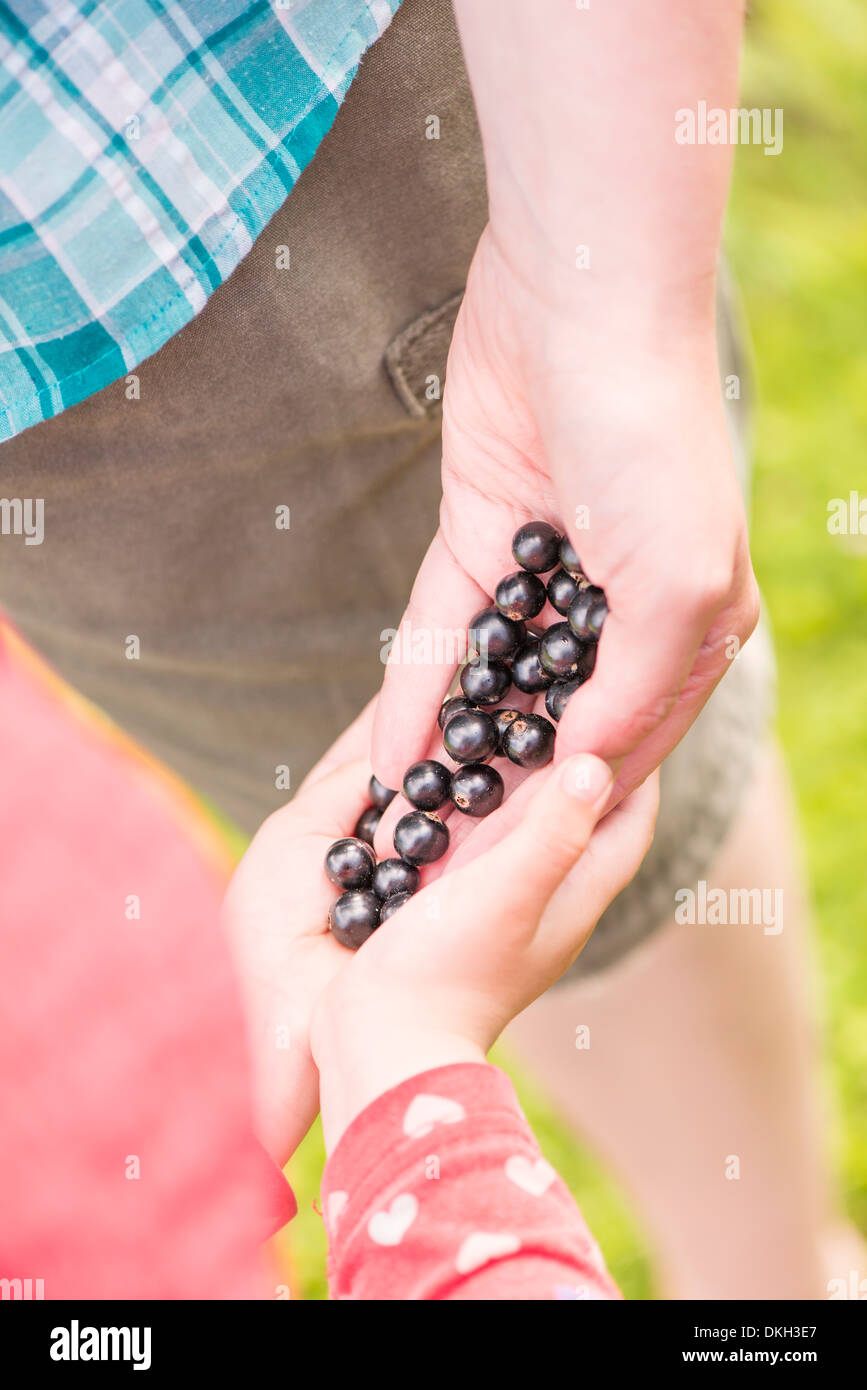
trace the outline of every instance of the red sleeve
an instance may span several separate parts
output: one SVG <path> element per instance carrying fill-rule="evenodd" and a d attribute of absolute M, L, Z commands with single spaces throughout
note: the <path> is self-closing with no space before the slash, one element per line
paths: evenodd
<path fill-rule="evenodd" d="M 44 1299 L 248 1299 L 267 1295 L 260 1243 L 294 1213 L 295 1204 L 288 1184 L 254 1138 L 243 1015 L 230 951 L 216 925 L 228 867 L 201 817 L 174 781 L 59 685 L 5 628 L 0 617 L 0 842 L 4 851 L 0 888 L 0 1277 L 34 1279 Z"/>
<path fill-rule="evenodd" d="M 613 1299 L 621 1296 L 606 1271 L 601 1254 L 567 1188 L 541 1154 L 507 1075 L 488 1064 L 460 1064 L 427 1071 L 382 1095 L 350 1125 L 327 1164 L 323 1180 L 323 1211 L 329 1242 L 329 1283 L 333 1298 L 370 1300 L 530 1300 Z"/>

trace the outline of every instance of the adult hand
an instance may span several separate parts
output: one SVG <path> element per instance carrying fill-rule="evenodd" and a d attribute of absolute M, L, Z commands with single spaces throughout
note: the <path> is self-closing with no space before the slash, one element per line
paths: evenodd
<path fill-rule="evenodd" d="M 594 675 L 573 697 L 558 729 L 558 758 L 586 749 L 611 762 L 626 759 L 618 774 L 618 796 L 636 786 L 680 740 L 758 620 L 757 590 L 750 563 L 743 506 L 725 432 L 714 340 L 712 294 L 680 314 L 674 333 L 656 334 L 649 313 L 630 342 L 590 294 L 581 302 L 555 303 L 521 278 L 511 246 L 502 247 L 489 227 L 477 249 L 450 354 L 443 427 L 443 497 L 440 526 L 416 580 L 403 622 L 441 637 L 465 626 L 511 568 L 511 535 L 521 523 L 538 516 L 566 529 L 592 581 L 605 589 L 609 607 Z M 443 639 L 428 648 L 442 659 L 421 665 L 405 659 L 411 644 L 396 642 L 387 670 L 374 730 L 372 763 L 381 781 L 397 787 L 408 764 L 425 755 L 438 708 L 455 672 L 456 652 Z M 563 620 L 548 606 L 538 623 Z"/>
<path fill-rule="evenodd" d="M 541 17 L 525 0 L 453 0 L 482 135 L 491 221 L 477 248 L 451 350 L 444 401 L 442 523 L 415 584 L 407 615 L 414 626 L 449 632 L 465 625 L 510 567 L 510 538 L 518 524 L 538 516 L 566 529 L 592 580 L 606 589 L 610 609 L 593 678 L 575 695 L 560 726 L 559 757 L 581 747 L 623 764 L 618 790 L 633 786 L 674 747 L 702 705 L 758 616 L 742 507 L 724 429 L 714 334 L 715 272 L 731 165 L 731 145 L 684 138 L 682 121 L 699 107 L 736 108 L 744 0 L 697 6 L 693 0 L 666 0 L 662 11 L 639 0 L 589 8 L 552 4 Z M 393 787 L 424 746 L 454 665 L 445 658 L 435 666 L 389 665 L 376 724 L 373 758 L 377 775 Z"/>

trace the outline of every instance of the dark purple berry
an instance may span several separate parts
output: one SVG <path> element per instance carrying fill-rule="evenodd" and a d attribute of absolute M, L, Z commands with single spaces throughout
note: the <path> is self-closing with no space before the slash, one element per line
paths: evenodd
<path fill-rule="evenodd" d="M 397 893 L 413 893 L 419 888 L 420 878 L 419 869 L 399 858 L 386 858 L 376 865 L 370 886 L 380 899 L 386 899 Z"/>
<path fill-rule="evenodd" d="M 510 725 L 503 739 L 503 750 L 509 759 L 520 766 L 533 769 L 541 767 L 550 762 L 554 752 L 555 738 L 555 728 L 546 718 L 533 714 L 523 714 Z"/>
<path fill-rule="evenodd" d="M 498 751 L 499 739 L 497 725 L 491 715 L 481 710 L 471 709 L 459 713 L 450 718 L 443 732 L 443 744 L 446 751 L 455 762 L 464 763 L 484 761 Z"/>
<path fill-rule="evenodd" d="M 523 641 L 524 629 L 522 624 L 506 616 L 497 608 L 493 607 L 481 611 L 474 616 L 468 631 L 471 648 L 483 658 L 502 660 L 510 659 Z"/>
<path fill-rule="evenodd" d="M 571 629 L 568 621 L 555 624 L 548 628 L 540 640 L 539 660 L 542 667 L 548 674 L 557 679 L 572 677 L 577 671 L 583 647 Z"/>
<path fill-rule="evenodd" d="M 575 676 L 585 682 L 592 674 L 595 667 L 598 649 L 598 645 L 595 641 L 584 644 L 582 654 L 579 660 L 578 670 Z"/>
<path fill-rule="evenodd" d="M 441 707 L 438 717 L 439 729 L 444 729 L 445 725 L 453 715 L 467 709 L 474 708 L 473 704 L 463 695 L 457 695 L 446 700 Z"/>
<path fill-rule="evenodd" d="M 569 626 L 576 637 L 583 641 L 596 641 L 607 611 L 604 591 L 596 586 L 589 585 L 579 591 L 569 608 L 568 615 Z M 598 626 L 591 626 L 591 612 L 598 605 L 602 606 L 601 618 L 596 619 Z"/>
<path fill-rule="evenodd" d="M 592 638 L 598 639 L 601 633 L 603 625 L 608 613 L 608 609 L 606 600 L 602 599 L 591 606 L 587 616 L 587 628 Z"/>
<path fill-rule="evenodd" d="M 450 772 L 444 765 L 433 759 L 425 759 L 411 765 L 403 778 L 403 793 L 407 800 L 418 809 L 424 811 L 435 811 L 448 799 L 450 790 Z"/>
<path fill-rule="evenodd" d="M 501 774 L 494 768 L 486 764 L 478 763 L 463 766 L 454 773 L 451 780 L 451 799 L 458 809 L 468 815 L 479 818 L 487 815 L 498 808 L 502 802 L 504 793 L 504 783 Z"/>
<path fill-rule="evenodd" d="M 362 813 L 357 822 L 354 829 L 354 836 L 364 841 L 372 846 L 377 828 L 383 812 L 375 806 L 369 806 Z"/>
<path fill-rule="evenodd" d="M 360 838 L 344 837 L 332 843 L 325 857 L 325 871 L 330 882 L 343 889 L 358 889 L 365 888 L 369 885 L 376 861 L 374 852 L 370 845 Z"/>
<path fill-rule="evenodd" d="M 545 586 L 538 576 L 525 570 L 519 570 L 503 578 L 496 587 L 495 601 L 498 608 L 508 619 L 519 621 L 533 618 L 540 613 L 545 604 L 546 598 Z"/>
<path fill-rule="evenodd" d="M 464 694 L 475 703 L 482 706 L 496 704 L 506 695 L 513 681 L 508 667 L 503 661 L 479 658 L 469 661 L 463 668 L 460 679 Z"/>
<path fill-rule="evenodd" d="M 565 615 L 568 611 L 569 607 L 578 592 L 578 581 L 564 569 L 560 568 L 550 577 L 547 587 L 547 598 L 558 613 Z"/>
<path fill-rule="evenodd" d="M 584 578 L 581 562 L 574 547 L 568 537 L 563 537 L 560 547 L 559 556 L 559 561 L 562 568 L 577 579 Z"/>
<path fill-rule="evenodd" d="M 558 723 L 573 693 L 584 683 L 582 678 L 577 677 L 569 680 L 555 681 L 547 690 L 545 698 L 546 711 L 552 720 Z"/>
<path fill-rule="evenodd" d="M 543 521 L 532 521 L 520 527 L 513 536 L 512 545 L 512 553 L 515 560 L 522 568 L 535 574 L 544 573 L 554 568 L 558 562 L 561 537 L 554 527 Z"/>
<path fill-rule="evenodd" d="M 374 806 L 381 811 L 387 808 L 390 803 L 396 795 L 396 791 L 385 787 L 374 774 L 370 779 L 369 788 L 369 795 Z"/>
<path fill-rule="evenodd" d="M 541 666 L 539 657 L 540 643 L 538 638 L 529 638 L 514 658 L 511 668 L 511 679 L 516 688 L 525 693 L 537 693 L 547 688 L 553 678 Z"/>
<path fill-rule="evenodd" d="M 389 918 L 409 901 L 413 895 L 409 890 L 403 892 L 399 892 L 391 896 L 382 903 L 379 914 L 379 922 L 381 923 L 385 921 Z"/>
<path fill-rule="evenodd" d="M 371 890 L 350 890 L 342 894 L 332 906 L 329 916 L 329 927 L 335 938 L 345 947 L 355 950 L 366 941 L 379 924 L 380 916 L 380 900 Z"/>
<path fill-rule="evenodd" d="M 513 721 L 520 716 L 520 711 L 513 709 L 504 708 L 491 711 L 491 716 L 495 723 L 497 728 L 499 741 L 498 747 L 498 751 L 502 752 L 502 740 L 506 730 Z"/>
<path fill-rule="evenodd" d="M 403 816 L 396 825 L 394 835 L 394 847 L 400 857 L 414 866 L 433 863 L 444 855 L 449 846 L 449 830 L 437 814 L 415 810 Z"/>

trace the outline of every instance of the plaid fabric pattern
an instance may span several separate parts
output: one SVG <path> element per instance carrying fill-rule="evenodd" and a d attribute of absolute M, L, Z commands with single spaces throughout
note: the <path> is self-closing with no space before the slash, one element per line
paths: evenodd
<path fill-rule="evenodd" d="M 134 369 L 195 315 L 243 257 L 312 158 L 348 89 L 364 51 L 387 28 L 401 0 L 165 0 L 0 0 L 0 441 L 60 412 Z"/>

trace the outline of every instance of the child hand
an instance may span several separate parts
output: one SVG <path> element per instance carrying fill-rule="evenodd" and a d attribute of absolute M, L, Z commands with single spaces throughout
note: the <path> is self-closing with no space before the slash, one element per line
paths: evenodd
<path fill-rule="evenodd" d="M 533 774 L 453 855 L 445 872 L 421 890 L 374 934 L 325 988 L 312 1014 L 311 1046 L 320 1074 L 322 1114 L 329 1152 L 352 1119 L 383 1091 L 429 1068 L 456 1062 L 480 1061 L 506 1024 L 561 976 L 581 950 L 606 906 L 634 875 L 652 840 L 659 785 L 655 775 L 594 827 L 611 791 L 612 774 L 605 762 L 581 753 L 555 768 Z M 479 854 L 472 849 L 475 837 L 489 845 L 498 832 L 498 818 L 507 834 Z"/>
<path fill-rule="evenodd" d="M 232 877 L 223 906 L 223 923 L 234 952 L 247 1020 L 252 1061 L 257 1130 L 262 1143 L 282 1166 L 310 1127 L 319 1109 L 319 1081 L 309 1042 L 311 1011 L 325 986 L 346 963 L 350 953 L 335 941 L 327 927 L 328 913 L 337 891 L 326 878 L 322 862 L 333 839 L 350 833 L 368 801 L 367 788 L 370 771 L 366 756 L 375 703 L 371 702 L 303 782 L 291 803 L 270 816 L 258 830 Z"/>
<path fill-rule="evenodd" d="M 652 838 L 657 796 L 655 781 L 648 782 L 594 828 L 611 788 L 608 765 L 587 754 L 527 777 L 500 809 L 457 841 L 448 856 L 423 874 L 423 888 L 355 954 L 336 943 L 326 926 L 335 891 L 322 870 L 325 854 L 332 840 L 350 833 L 367 800 L 368 762 L 357 754 L 368 746 L 373 702 L 304 782 L 292 802 L 265 821 L 237 869 L 226 896 L 225 922 L 236 953 L 250 1028 L 260 1138 L 281 1163 L 293 1151 L 318 1112 L 320 1080 L 328 1089 L 327 1137 L 333 1139 L 376 1094 L 433 1064 L 480 1059 L 507 1022 L 557 979 L 580 951 L 604 908 L 634 874 Z"/>

